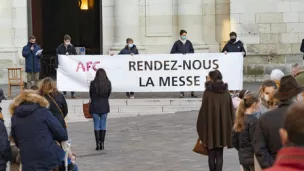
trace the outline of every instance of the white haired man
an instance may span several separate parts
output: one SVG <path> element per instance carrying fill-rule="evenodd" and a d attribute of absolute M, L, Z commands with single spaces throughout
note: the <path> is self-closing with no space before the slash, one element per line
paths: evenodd
<path fill-rule="evenodd" d="M 280 82 L 281 78 L 285 75 L 282 71 L 283 70 L 278 69 L 274 69 L 274 71 L 273 69 L 270 75 L 270 79 L 274 81 L 275 81 L 275 82 L 277 85 L 278 88 L 280 86 Z"/>

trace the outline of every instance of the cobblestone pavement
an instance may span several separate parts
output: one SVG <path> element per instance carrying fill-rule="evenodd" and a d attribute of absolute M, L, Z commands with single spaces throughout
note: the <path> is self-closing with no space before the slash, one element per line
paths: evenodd
<path fill-rule="evenodd" d="M 77 154 L 77 160 L 80 170 L 91 171 L 178 171 L 208 171 L 208 158 L 204 156 L 192 152 L 193 147 L 197 139 L 196 126 L 197 112 L 186 112 L 175 114 L 136 117 L 128 118 L 123 118 L 109 119 L 108 124 L 108 130 L 106 138 L 105 151 L 95 152 L 95 145 L 92 122 L 74 123 L 69 124 L 69 136 L 72 140 L 72 146 L 73 152 Z M 224 171 L 237 171 L 241 169 L 238 163 L 237 151 L 233 149 L 229 149 L 224 151 Z"/>
<path fill-rule="evenodd" d="M 177 92 L 158 92 L 154 92 L 152 93 L 136 93 L 136 98 L 179 98 L 179 93 Z M 245 88 L 243 89 L 248 89 L 252 91 L 257 91 L 261 83 L 247 83 L 245 82 L 243 87 Z M 111 96 L 112 99 L 117 99 L 126 98 L 125 93 L 112 93 Z M 76 93 L 76 95 L 80 98 L 88 98 L 88 93 Z M 7 85 L 2 85 L 4 84 L 0 85 L 0 89 L 1 87 L 7 95 Z M 13 95 L 19 94 L 19 89 L 18 91 L 17 87 L 13 87 Z M 202 92 L 196 92 L 197 97 L 201 97 L 202 96 Z M 185 97 L 189 97 L 190 96 L 190 92 L 185 93 Z M 70 93 L 68 93 L 68 96 L 70 96 Z"/>

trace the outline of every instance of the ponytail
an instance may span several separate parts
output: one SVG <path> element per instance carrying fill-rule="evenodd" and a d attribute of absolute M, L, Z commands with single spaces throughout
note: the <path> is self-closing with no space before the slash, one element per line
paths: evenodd
<path fill-rule="evenodd" d="M 241 132 L 244 128 L 244 124 L 245 108 L 246 110 L 245 103 L 246 105 L 245 100 L 246 99 L 242 99 L 238 107 L 236 114 L 235 123 L 233 129 L 237 132 Z"/>

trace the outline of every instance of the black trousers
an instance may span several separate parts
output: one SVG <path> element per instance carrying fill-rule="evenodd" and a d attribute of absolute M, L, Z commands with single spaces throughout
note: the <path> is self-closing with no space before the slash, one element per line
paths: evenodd
<path fill-rule="evenodd" d="M 208 156 L 209 170 L 212 171 L 222 171 L 223 165 L 223 148 L 214 148 L 216 149 L 212 149 L 208 151 Z"/>
<path fill-rule="evenodd" d="M 254 165 L 242 165 L 243 167 L 243 171 L 255 171 Z"/>
<path fill-rule="evenodd" d="M 126 92 L 126 96 L 129 97 L 134 95 L 134 92 Z"/>

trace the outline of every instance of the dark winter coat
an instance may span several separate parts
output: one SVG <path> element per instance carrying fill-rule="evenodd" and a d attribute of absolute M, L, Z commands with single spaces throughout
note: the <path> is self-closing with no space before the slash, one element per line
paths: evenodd
<path fill-rule="evenodd" d="M 16 145 L 20 150 L 20 155 L 22 166 L 22 171 L 38 171 L 36 170 L 46 171 L 50 170 L 61 164 L 64 158 L 65 154 L 61 147 L 57 145 L 55 141 L 66 141 L 68 137 L 66 131 L 52 114 L 47 108 L 49 104 L 47 100 L 41 96 L 25 92 L 21 95 L 17 96 L 10 106 L 10 113 L 12 114 L 11 123 L 11 130 L 12 136 Z"/>
<path fill-rule="evenodd" d="M 275 109 L 262 114 L 258 120 L 255 132 L 254 149 L 257 159 L 259 162 L 262 169 L 264 169 L 272 166 L 278 152 L 281 148 L 282 146 L 280 137 L 279 133 L 279 129 L 283 127 L 284 122 L 288 107 L 291 105 L 291 102 L 281 102 L 281 104 Z"/>
<path fill-rule="evenodd" d="M 209 81 L 205 83 L 206 89 L 203 95 L 202 105 L 201 106 L 197 122 L 197 130 L 200 140 L 209 148 L 207 149 L 212 149 L 222 147 L 233 148 L 231 139 L 233 123 L 234 119 L 234 109 L 232 100 L 230 94 L 228 90 L 228 84 L 221 82 L 211 82 Z"/>
<path fill-rule="evenodd" d="M 177 40 L 174 44 L 171 50 L 170 54 L 183 54 L 194 53 L 194 49 L 192 44 L 191 41 L 187 40 L 186 39 L 186 43 L 184 44 L 180 41 L 182 40 Z"/>
<path fill-rule="evenodd" d="M 258 118 L 254 114 L 252 115 L 245 115 L 244 120 L 244 129 L 240 132 L 236 132 L 234 129 L 232 132 L 232 142 L 233 146 L 237 149 L 240 163 L 242 165 L 254 165 L 254 147 L 253 147 L 255 128 L 256 130 L 256 125 Z"/>
<path fill-rule="evenodd" d="M 104 92 L 105 93 L 98 94 L 94 83 L 93 80 L 90 84 L 90 89 L 89 91 L 91 102 L 89 110 L 91 114 L 107 114 L 110 112 L 109 99 L 112 90 L 111 88 L 111 84 L 110 80 L 108 83 L 109 85 L 109 89 Z"/>
<path fill-rule="evenodd" d="M 245 52 L 244 57 L 246 57 L 246 50 L 245 50 L 243 42 L 239 40 L 234 41 L 236 42 L 229 41 L 224 47 L 222 51 L 223 52 Z"/>
<path fill-rule="evenodd" d="M 132 48 L 130 48 L 127 46 L 129 45 L 125 46 L 125 48 L 120 51 L 118 55 L 122 55 L 135 54 L 139 54 L 139 53 L 137 48 L 134 44 Z"/>
<path fill-rule="evenodd" d="M 33 52 L 31 49 L 32 44 L 29 41 L 27 45 L 23 47 L 22 54 L 22 55 L 25 59 L 25 65 L 26 69 L 25 72 L 30 73 L 35 73 L 40 72 L 41 67 L 40 58 L 42 56 L 36 55 L 36 53 L 37 51 L 42 49 L 36 44 L 33 44 L 34 48 Z"/>
<path fill-rule="evenodd" d="M 6 170 L 7 162 L 12 160 L 12 154 L 10 146 L 10 142 L 8 140 L 8 136 L 6 128 L 2 119 L 0 119 L 0 169 L 1 171 L 5 171 Z"/>
<path fill-rule="evenodd" d="M 49 104 L 49 109 L 52 113 L 57 119 L 64 128 L 66 128 L 66 126 L 64 118 L 67 116 L 68 112 L 68 108 L 67 103 L 65 97 L 59 92 L 54 95 L 46 95 L 44 96 L 48 101 L 50 105 Z M 55 103 L 56 101 L 57 105 Z M 58 108 L 57 106 L 58 104 Z M 60 111 L 59 109 L 60 107 Z"/>
<path fill-rule="evenodd" d="M 59 61 L 58 59 L 58 55 L 77 55 L 77 53 L 75 48 L 71 43 L 70 45 L 66 47 L 64 44 L 60 44 L 56 49 L 56 68 L 58 68 Z"/>

